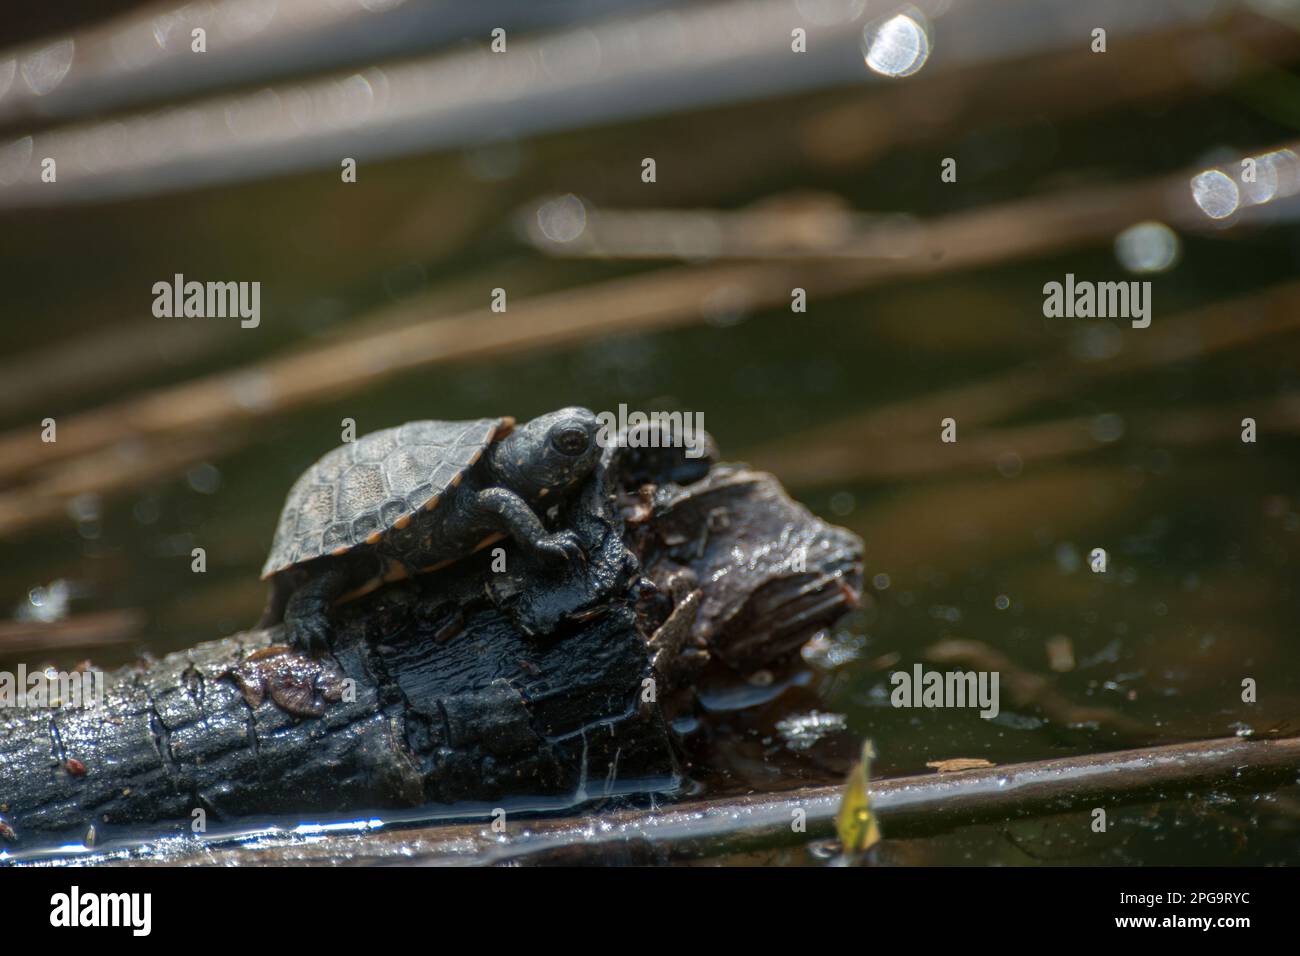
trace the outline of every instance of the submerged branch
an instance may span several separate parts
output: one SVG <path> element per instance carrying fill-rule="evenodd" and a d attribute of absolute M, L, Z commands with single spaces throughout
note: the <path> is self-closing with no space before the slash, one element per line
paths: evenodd
<path fill-rule="evenodd" d="M 794 846 L 832 837 L 843 788 L 828 785 L 794 791 L 685 802 L 661 808 L 625 810 L 558 819 L 511 819 L 502 834 L 486 823 L 453 824 L 413 829 L 383 829 L 363 834 L 308 838 L 288 835 L 268 836 L 261 844 L 215 845 L 198 842 L 169 850 L 166 864 L 268 865 L 338 863 L 388 863 L 439 865 L 663 863 Z M 926 774 L 874 781 L 870 786 L 871 802 L 886 840 L 927 837 L 971 825 L 1000 823 L 1097 807 L 1108 808 L 1184 796 L 1188 791 L 1261 789 L 1295 782 L 1300 771 L 1300 737 L 1263 740 L 1229 738 L 1014 764 L 952 773 Z M 792 825 L 798 810 L 805 815 L 806 832 L 796 832 Z"/>
<path fill-rule="evenodd" d="M 1164 798 L 1165 794 L 1220 786 L 1250 788 L 1295 782 L 1300 771 L 1300 738 L 1257 741 L 1231 738 L 1023 763 L 954 773 L 911 776 L 873 782 L 870 786 L 871 803 L 886 839 L 930 836 L 968 825 L 994 823 L 1097 806 L 1114 806 Z M 485 850 L 481 862 L 579 862 L 631 844 L 644 843 L 647 860 L 690 858 L 790 845 L 833 834 L 842 788 L 822 787 L 785 794 L 773 794 L 679 806 L 662 812 L 630 812 L 601 818 L 600 826 L 558 827 Z M 796 808 L 806 811 L 807 834 L 794 833 L 791 824 Z"/>

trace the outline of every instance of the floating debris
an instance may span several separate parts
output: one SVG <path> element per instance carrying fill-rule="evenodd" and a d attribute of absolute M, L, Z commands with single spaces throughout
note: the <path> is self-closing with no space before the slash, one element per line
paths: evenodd
<path fill-rule="evenodd" d="M 994 767 L 994 763 L 982 758 L 952 758 L 944 760 L 928 761 L 926 766 L 935 770 L 940 773 L 950 773 L 961 772 L 974 769 L 980 769 Z"/>

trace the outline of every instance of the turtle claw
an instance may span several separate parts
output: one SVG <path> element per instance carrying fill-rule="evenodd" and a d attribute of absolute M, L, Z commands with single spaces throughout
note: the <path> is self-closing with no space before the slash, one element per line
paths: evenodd
<path fill-rule="evenodd" d="M 330 646 L 330 627 L 327 617 L 323 614 L 314 614 L 285 620 L 285 630 L 287 643 L 295 649 L 315 655 L 327 652 Z"/>
<path fill-rule="evenodd" d="M 545 555 L 558 559 L 563 559 L 570 562 L 577 561 L 585 565 L 587 558 L 580 540 L 574 531 L 565 530 L 543 537 L 537 544 L 537 550 Z"/>

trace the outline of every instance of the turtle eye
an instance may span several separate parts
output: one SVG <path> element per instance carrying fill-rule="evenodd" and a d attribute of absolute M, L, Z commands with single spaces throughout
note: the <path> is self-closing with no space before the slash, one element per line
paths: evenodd
<path fill-rule="evenodd" d="M 552 443 L 558 451 L 569 456 L 578 456 L 588 449 L 590 441 L 587 431 L 579 427 L 567 427 L 557 430 L 552 436 Z"/>

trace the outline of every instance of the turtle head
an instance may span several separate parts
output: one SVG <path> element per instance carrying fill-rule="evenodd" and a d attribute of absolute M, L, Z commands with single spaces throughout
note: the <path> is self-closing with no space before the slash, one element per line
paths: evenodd
<path fill-rule="evenodd" d="M 592 411 L 581 407 L 569 407 L 537 417 L 514 431 L 495 445 L 491 453 L 490 466 L 496 480 L 531 502 L 545 502 L 562 497 L 590 474 L 600 457 L 600 449 L 597 439 L 601 424 Z"/>

